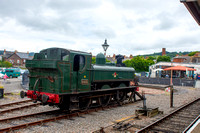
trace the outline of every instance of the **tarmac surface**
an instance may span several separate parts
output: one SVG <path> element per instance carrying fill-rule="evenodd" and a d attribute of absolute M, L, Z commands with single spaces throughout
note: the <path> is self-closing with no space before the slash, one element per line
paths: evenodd
<path fill-rule="evenodd" d="M 21 76 L 17 78 L 6 79 L 4 82 L 4 79 L 0 79 L 0 86 L 1 84 L 4 88 L 4 93 L 18 93 L 22 90 L 23 90 L 22 86 L 21 85 L 22 80 Z"/>

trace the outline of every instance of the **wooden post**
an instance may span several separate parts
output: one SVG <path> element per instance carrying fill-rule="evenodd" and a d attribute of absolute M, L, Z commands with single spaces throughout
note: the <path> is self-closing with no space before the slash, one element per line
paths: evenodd
<path fill-rule="evenodd" d="M 173 71 L 172 69 L 171 72 L 170 85 L 174 84 L 172 83 L 172 79 L 173 73 L 172 75 Z"/>
<path fill-rule="evenodd" d="M 170 106 L 172 109 L 173 105 L 173 85 L 170 85 Z"/>

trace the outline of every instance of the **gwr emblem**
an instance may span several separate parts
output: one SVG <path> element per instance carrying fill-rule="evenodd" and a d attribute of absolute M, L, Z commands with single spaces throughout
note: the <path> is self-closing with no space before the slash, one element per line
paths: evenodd
<path fill-rule="evenodd" d="M 114 74 L 111 74 L 115 77 L 118 75 L 115 71 Z"/>

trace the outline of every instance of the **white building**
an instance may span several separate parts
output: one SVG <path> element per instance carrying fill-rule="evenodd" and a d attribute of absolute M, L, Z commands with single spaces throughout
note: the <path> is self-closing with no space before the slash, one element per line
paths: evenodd
<path fill-rule="evenodd" d="M 154 78 L 155 77 L 161 77 L 161 73 L 162 69 L 164 69 L 168 67 L 177 66 L 183 66 L 196 69 L 196 70 L 195 72 L 194 70 L 194 74 L 200 74 L 200 63 L 184 63 L 168 62 L 160 62 L 158 63 L 157 63 L 153 65 L 152 64 L 149 68 L 149 71 L 150 77 Z M 186 75 L 191 76 L 193 73 L 193 72 L 188 71 L 186 71 Z"/>

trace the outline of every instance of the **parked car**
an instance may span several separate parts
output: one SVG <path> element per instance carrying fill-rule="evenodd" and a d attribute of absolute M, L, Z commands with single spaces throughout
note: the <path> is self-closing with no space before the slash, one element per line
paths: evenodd
<path fill-rule="evenodd" d="M 6 74 L 7 76 L 11 78 L 16 77 L 16 78 L 20 76 L 20 71 L 18 69 L 8 68 L 6 70 L 5 68 L 2 72 L 2 74 Z"/>

